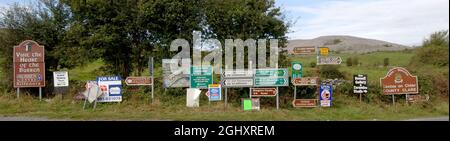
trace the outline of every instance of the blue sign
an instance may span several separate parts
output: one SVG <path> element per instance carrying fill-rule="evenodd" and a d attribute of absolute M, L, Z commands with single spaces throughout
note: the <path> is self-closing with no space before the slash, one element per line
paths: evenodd
<path fill-rule="evenodd" d="M 321 107 L 329 107 L 331 106 L 332 98 L 332 85 L 321 85 L 320 88 L 320 103 Z"/>
<path fill-rule="evenodd" d="M 122 86 L 121 77 L 119 76 L 98 76 L 97 78 L 97 82 L 99 86 L 101 91 L 103 94 L 96 100 L 99 102 L 121 102 L 122 100 Z"/>
<path fill-rule="evenodd" d="M 209 86 L 209 101 L 220 101 L 221 99 L 221 88 L 219 84 L 212 84 L 210 85 Z"/>

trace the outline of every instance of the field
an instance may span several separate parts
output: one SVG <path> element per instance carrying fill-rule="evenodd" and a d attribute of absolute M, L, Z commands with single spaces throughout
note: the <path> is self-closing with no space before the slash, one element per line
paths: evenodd
<path fill-rule="evenodd" d="M 134 93 L 128 93 L 124 95 L 124 100 L 120 103 L 98 103 L 96 110 L 93 110 L 91 104 L 88 109 L 83 110 L 83 101 L 72 100 L 72 96 L 76 93 L 77 89 L 83 89 L 83 87 L 71 88 L 71 95 L 63 98 L 59 95 L 39 101 L 35 94 L 22 94 L 18 101 L 15 97 L 15 93 L 11 92 L 5 92 L 0 97 L 0 116 L 20 116 L 43 117 L 54 119 L 97 120 L 400 120 L 412 118 L 443 116 L 448 116 L 449 104 L 447 98 L 434 97 L 431 101 L 422 103 L 410 104 L 406 104 L 404 96 L 397 96 L 398 100 L 394 106 L 390 101 L 364 101 L 360 103 L 358 97 L 345 94 L 337 94 L 333 95 L 333 106 L 328 108 L 292 108 L 290 100 L 282 99 L 279 111 L 272 105 L 263 102 L 261 106 L 261 111 L 243 112 L 238 101 L 229 101 L 229 105 L 225 109 L 223 101 L 208 103 L 206 98 L 202 93 L 201 98 L 200 107 L 196 108 L 189 108 L 185 106 L 185 96 L 181 94 L 175 95 L 169 93 L 165 93 L 164 89 L 160 89 L 161 84 L 155 86 L 160 88 L 155 91 L 155 99 L 152 104 L 148 91 L 144 90 Z M 361 63 L 357 66 L 347 67 L 344 62 L 340 66 L 339 70 L 344 72 L 346 80 L 351 80 L 352 75 L 358 73 L 363 73 L 368 74 L 369 84 L 379 84 L 379 78 L 385 75 L 388 70 L 394 66 L 399 66 L 404 67 L 408 65 L 409 61 L 413 55 L 411 52 L 378 52 L 367 54 L 336 54 L 345 60 L 349 57 L 357 57 Z M 69 70 L 70 79 L 79 81 L 92 80 L 98 75 L 97 70 L 104 64 L 100 59 L 85 66 Z M 315 62 L 315 56 L 290 56 L 291 61 L 299 61 L 303 63 L 304 69 L 303 76 L 312 76 L 310 62 Z M 384 58 L 389 58 L 390 62 L 388 67 L 382 66 Z M 448 68 L 431 68 L 440 71 L 448 71 Z M 156 69 L 156 76 L 159 77 L 161 73 L 160 69 Z M 293 95 L 291 94 L 283 93 L 280 95 Z M 383 98 L 389 99 L 390 95 Z M 273 98 L 263 98 L 266 99 L 275 99 Z"/>

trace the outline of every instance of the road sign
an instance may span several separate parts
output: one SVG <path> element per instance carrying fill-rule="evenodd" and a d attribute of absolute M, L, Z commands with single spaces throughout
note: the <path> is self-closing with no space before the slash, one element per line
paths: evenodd
<path fill-rule="evenodd" d="M 320 88 L 320 103 L 321 107 L 329 107 L 331 106 L 332 98 L 332 85 L 321 85 Z"/>
<path fill-rule="evenodd" d="M 320 52 L 320 55 L 325 56 L 327 56 L 329 53 L 329 48 L 327 47 L 321 47 L 319 48 Z"/>
<path fill-rule="evenodd" d="M 97 79 L 97 83 L 101 90 L 103 94 L 96 100 L 99 102 L 121 102 L 122 100 L 122 86 L 121 77 L 119 76 L 98 76 Z"/>
<path fill-rule="evenodd" d="M 191 60 L 189 59 L 162 59 L 163 78 L 164 82 L 163 85 L 165 88 L 174 87 L 189 87 L 190 83 L 189 82 L 189 75 Z M 180 67 L 179 63 L 180 64 L 182 65 Z"/>
<path fill-rule="evenodd" d="M 13 76 L 14 84 L 14 88 L 29 87 L 45 87 L 45 64 L 44 60 L 45 56 L 44 46 L 40 46 L 39 44 L 34 41 L 30 40 L 26 40 L 21 43 L 17 46 L 14 47 L 13 52 L 13 57 L 14 71 Z"/>
<path fill-rule="evenodd" d="M 304 77 L 302 78 L 295 78 L 292 80 L 292 84 L 296 86 L 301 86 L 314 85 L 318 85 L 318 77 Z"/>
<path fill-rule="evenodd" d="M 288 80 L 288 73 L 287 68 L 283 68 L 277 69 L 279 68 L 270 68 L 268 69 L 256 69 L 255 72 L 254 83 L 254 87 L 272 87 L 283 86 L 287 86 L 289 85 Z"/>
<path fill-rule="evenodd" d="M 294 78 L 298 78 L 302 77 L 302 64 L 299 62 L 291 62 L 291 66 L 292 74 L 291 78 L 293 79 Z"/>
<path fill-rule="evenodd" d="M 190 82 L 191 88 L 196 88 L 207 89 L 209 84 L 212 84 L 213 80 L 212 73 L 213 73 L 212 68 L 211 66 L 193 66 L 191 67 L 191 71 Z"/>
<path fill-rule="evenodd" d="M 130 86 L 148 85 L 152 85 L 153 84 L 152 82 L 152 78 L 149 76 L 141 76 L 139 77 L 127 77 L 125 81 L 126 84 Z"/>
<path fill-rule="evenodd" d="M 317 99 L 296 99 L 294 101 L 293 99 L 292 105 L 293 103 L 293 107 L 317 107 Z"/>
<path fill-rule="evenodd" d="M 256 69 L 255 72 L 255 77 L 287 77 L 288 72 L 286 68 L 280 69 L 282 68 L 278 69 L 274 68 L 269 68 L 271 69 Z"/>
<path fill-rule="evenodd" d="M 224 87 L 252 87 L 253 85 L 254 79 L 252 78 L 232 78 L 230 79 L 224 79 L 222 84 L 223 84 Z"/>
<path fill-rule="evenodd" d="M 222 99 L 221 94 L 221 88 L 220 84 L 210 84 L 208 87 L 209 91 L 208 89 L 209 95 L 209 101 L 218 101 L 222 100 L 221 97 Z"/>
<path fill-rule="evenodd" d="M 389 70 L 387 74 L 384 78 L 380 78 L 380 83 L 382 87 L 384 95 L 401 94 L 415 94 L 419 93 L 418 89 L 418 85 L 417 76 L 412 76 L 405 68 L 399 67 L 392 68 L 394 69 Z"/>
<path fill-rule="evenodd" d="M 353 93 L 356 94 L 366 94 L 368 92 L 367 83 L 367 75 L 365 74 L 357 74 L 359 75 L 354 75 L 353 78 Z"/>
<path fill-rule="evenodd" d="M 223 73 L 223 77 L 226 78 L 249 78 L 253 77 L 253 71 L 251 70 L 225 70 Z"/>
<path fill-rule="evenodd" d="M 412 103 L 421 102 L 428 101 L 429 99 L 429 95 L 422 95 L 415 94 L 411 95 L 406 95 L 406 97 L 407 101 Z"/>
<path fill-rule="evenodd" d="M 313 47 L 294 47 L 293 50 L 293 54 L 298 54 L 302 55 L 311 54 L 315 54 L 316 52 L 315 47 L 311 46 Z"/>
<path fill-rule="evenodd" d="M 55 87 L 65 87 L 69 86 L 69 82 L 68 73 L 67 71 L 56 71 L 58 72 L 53 72 L 54 86 Z"/>
<path fill-rule="evenodd" d="M 268 87 L 268 86 L 272 87 L 273 85 L 273 87 L 280 86 L 287 86 L 289 85 L 288 80 L 288 78 L 269 77 L 255 77 L 255 81 L 253 82 L 255 82 L 254 87 Z"/>
<path fill-rule="evenodd" d="M 252 95 L 250 96 L 255 97 L 272 97 L 277 95 L 278 93 L 277 89 L 275 88 L 251 88 Z"/>
<path fill-rule="evenodd" d="M 341 57 L 331 56 L 327 56 L 325 57 L 318 57 L 318 58 L 317 62 L 318 61 L 317 65 L 337 65 L 341 64 L 342 60 Z"/>

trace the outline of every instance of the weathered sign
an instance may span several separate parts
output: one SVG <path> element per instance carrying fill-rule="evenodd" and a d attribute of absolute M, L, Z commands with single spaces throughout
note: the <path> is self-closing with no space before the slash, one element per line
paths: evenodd
<path fill-rule="evenodd" d="M 406 99 L 407 101 L 412 103 L 421 102 L 428 101 L 429 99 L 429 95 L 422 95 L 415 94 L 411 95 L 406 95 Z"/>
<path fill-rule="evenodd" d="M 342 60 L 341 57 L 331 56 L 324 56 L 326 57 L 320 56 L 322 57 L 318 57 L 317 64 L 318 65 L 337 65 L 341 64 Z"/>
<path fill-rule="evenodd" d="M 13 57 L 14 71 L 13 76 L 14 84 L 14 88 L 29 87 L 45 87 L 45 64 L 44 59 L 45 55 L 44 46 L 40 46 L 39 44 L 34 41 L 30 40 L 26 40 L 21 43 L 17 46 L 14 47 L 13 52 Z"/>
<path fill-rule="evenodd" d="M 301 86 L 314 85 L 318 85 L 318 77 L 304 77 L 302 78 L 295 78 L 292 80 L 292 84 L 296 86 Z"/>
<path fill-rule="evenodd" d="M 130 86 L 148 85 L 152 85 L 152 83 L 153 85 L 152 80 L 150 76 L 141 76 L 139 77 L 127 77 L 125 81 L 126 84 Z"/>
<path fill-rule="evenodd" d="M 251 70 L 224 70 L 222 76 L 222 83 L 223 87 L 253 87 L 254 82 L 253 75 L 253 71 Z"/>
<path fill-rule="evenodd" d="M 201 91 L 200 89 L 194 88 L 189 88 L 187 89 L 186 102 L 186 106 L 189 107 L 199 107 L 199 99 Z"/>
<path fill-rule="evenodd" d="M 383 93 L 387 95 L 398 94 L 415 94 L 419 93 L 418 89 L 418 85 L 417 76 L 412 76 L 405 68 L 399 67 L 392 68 L 394 69 L 389 70 L 386 76 L 382 78 L 380 78 L 380 82 L 382 87 Z"/>
<path fill-rule="evenodd" d="M 317 99 L 296 99 L 294 101 L 293 99 L 292 105 L 293 103 L 293 107 L 317 107 Z"/>

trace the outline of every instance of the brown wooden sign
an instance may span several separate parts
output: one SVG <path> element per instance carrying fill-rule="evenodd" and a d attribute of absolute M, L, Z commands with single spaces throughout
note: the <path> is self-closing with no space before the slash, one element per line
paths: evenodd
<path fill-rule="evenodd" d="M 296 86 L 300 86 L 313 85 L 318 85 L 318 77 L 303 77 L 301 78 L 295 78 L 292 80 L 292 84 Z"/>
<path fill-rule="evenodd" d="M 29 87 L 45 87 L 45 64 L 44 59 L 45 55 L 44 46 L 40 46 L 39 44 L 34 41 L 30 40 L 26 40 L 19 44 L 19 45 L 14 47 L 13 52 L 13 56 L 14 72 L 13 76 L 14 80 L 14 88 Z"/>
<path fill-rule="evenodd" d="M 269 97 L 276 96 L 278 92 L 276 88 L 251 88 L 252 92 L 252 97 Z"/>
<path fill-rule="evenodd" d="M 293 50 L 293 54 L 315 54 L 316 52 L 315 47 L 311 46 L 312 47 L 294 47 Z"/>
<path fill-rule="evenodd" d="M 136 85 L 134 86 L 143 85 L 150 85 L 154 84 L 152 82 L 152 78 L 149 76 L 142 76 L 140 77 L 127 77 L 125 81 L 126 84 L 131 86 Z"/>
<path fill-rule="evenodd" d="M 401 94 L 417 94 L 418 92 L 418 85 L 417 76 L 413 76 L 404 68 L 400 67 L 396 67 L 390 70 L 389 70 L 387 74 L 384 78 L 380 78 L 380 83 L 382 87 L 384 95 Z"/>
<path fill-rule="evenodd" d="M 293 99 L 292 105 L 293 103 L 293 107 L 317 107 L 317 99 L 296 99 L 294 101 Z"/>
<path fill-rule="evenodd" d="M 413 95 L 407 95 L 406 100 L 407 98 L 407 101 L 412 103 L 421 102 L 427 101 L 429 100 L 429 96 L 427 95 L 420 95 L 417 94 Z"/>

